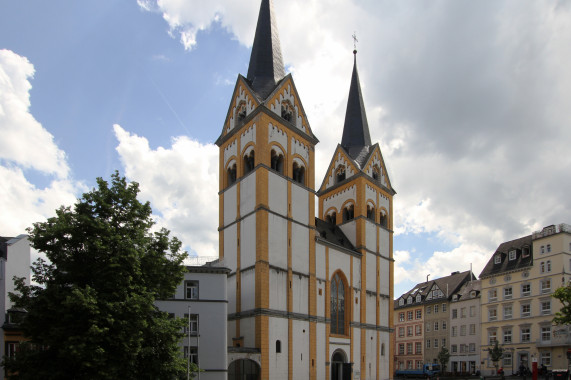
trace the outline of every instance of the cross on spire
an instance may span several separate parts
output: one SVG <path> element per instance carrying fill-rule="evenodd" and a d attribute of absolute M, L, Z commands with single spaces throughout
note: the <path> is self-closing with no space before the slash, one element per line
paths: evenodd
<path fill-rule="evenodd" d="M 356 34 L 356 32 L 354 32 L 352 36 L 352 37 L 354 41 L 354 53 L 356 53 L 356 45 L 358 41 Z"/>

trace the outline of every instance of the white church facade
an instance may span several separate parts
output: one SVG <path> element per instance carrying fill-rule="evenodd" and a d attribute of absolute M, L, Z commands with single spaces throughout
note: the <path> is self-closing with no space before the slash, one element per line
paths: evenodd
<path fill-rule="evenodd" d="M 228 379 L 242 379 L 249 375 L 262 379 L 389 379 L 393 371 L 392 341 L 393 311 L 393 198 L 395 192 L 391 185 L 379 145 L 371 142 L 355 59 L 342 138 L 319 188 L 315 184 L 315 147 L 318 141 L 312 131 L 291 74 L 285 73 L 271 0 L 262 1 L 247 77 L 238 76 L 222 132 L 216 143 L 220 147 L 219 236 L 219 257 L 230 270 L 227 286 L 228 308 Z"/>

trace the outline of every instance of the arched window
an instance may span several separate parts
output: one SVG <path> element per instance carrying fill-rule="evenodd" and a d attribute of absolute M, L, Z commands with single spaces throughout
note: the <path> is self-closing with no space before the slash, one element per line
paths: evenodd
<path fill-rule="evenodd" d="M 293 164 L 292 177 L 294 181 L 304 185 L 305 183 L 305 167 L 297 162 L 294 162 Z"/>
<path fill-rule="evenodd" d="M 236 165 L 234 162 L 233 164 L 229 165 L 227 171 L 227 185 L 229 186 L 235 183 L 237 178 Z"/>
<path fill-rule="evenodd" d="M 335 178 L 335 182 L 338 183 L 344 180 L 345 180 L 346 176 L 345 167 L 341 165 L 337 168 Z"/>
<path fill-rule="evenodd" d="M 345 335 L 345 291 L 346 287 L 342 277 L 336 272 L 332 279 L 331 284 L 331 326 L 330 330 L 331 334 Z"/>
<path fill-rule="evenodd" d="M 381 226 L 387 228 L 388 226 L 388 218 L 387 214 L 385 210 L 381 210 L 380 215 L 380 220 L 379 222 Z"/>
<path fill-rule="evenodd" d="M 354 205 L 352 204 L 348 204 L 343 210 L 343 222 L 348 221 L 354 219 Z"/>
<path fill-rule="evenodd" d="M 281 104 L 281 117 L 286 120 L 290 122 L 293 120 L 293 113 L 294 115 L 292 104 L 288 101 L 283 101 Z"/>
<path fill-rule="evenodd" d="M 237 109 L 237 121 L 241 121 L 246 118 L 247 112 L 247 110 L 246 103 L 242 101 L 238 106 Z"/>
<path fill-rule="evenodd" d="M 277 151 L 273 148 L 271 151 L 271 168 L 281 174 L 283 174 L 283 163 L 284 159 L 283 155 L 281 151 Z"/>
<path fill-rule="evenodd" d="M 329 213 L 331 214 L 326 215 L 326 221 L 333 225 L 337 224 L 336 223 L 336 212 Z"/>
<path fill-rule="evenodd" d="M 250 153 L 245 155 L 243 160 L 244 168 L 244 176 L 252 171 L 253 171 L 255 163 L 255 154 L 254 150 L 251 150 Z"/>
<path fill-rule="evenodd" d="M 374 165 L 372 171 L 372 176 L 374 180 L 380 180 L 381 176 L 381 171 L 378 165 Z"/>
<path fill-rule="evenodd" d="M 373 205 L 369 204 L 367 204 L 367 218 L 374 222 L 375 222 L 375 208 Z"/>

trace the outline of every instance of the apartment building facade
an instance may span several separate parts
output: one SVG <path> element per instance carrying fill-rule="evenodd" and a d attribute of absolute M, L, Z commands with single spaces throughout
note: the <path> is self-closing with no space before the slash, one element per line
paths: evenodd
<path fill-rule="evenodd" d="M 537 362 L 539 366 L 544 365 L 549 369 L 567 368 L 568 363 L 566 353 L 571 343 L 569 326 L 554 326 L 552 321 L 556 311 L 560 310 L 562 304 L 551 296 L 556 288 L 566 284 L 571 278 L 571 226 L 564 224 L 548 226 L 528 236 L 502 243 L 496 250 L 480 275 L 482 289 L 481 306 L 481 343 L 482 369 L 485 374 L 493 374 L 494 365 L 489 356 L 489 349 L 497 340 L 504 349 L 504 355 L 501 364 L 506 374 L 515 373 L 521 364 L 531 369 L 533 362 Z"/>
<path fill-rule="evenodd" d="M 451 372 L 465 374 L 473 374 L 479 369 L 480 361 L 480 343 L 481 339 L 480 332 L 480 307 L 481 283 L 478 279 L 477 281 L 470 281 L 464 284 L 459 291 L 452 295 L 450 303 L 450 363 L 448 368 Z"/>
<path fill-rule="evenodd" d="M 395 324 L 395 368 L 400 369 L 420 368 L 425 363 L 433 363 L 438 362 L 437 356 L 443 346 L 449 348 L 450 340 L 449 328 L 450 324 L 450 301 L 453 295 L 467 282 L 475 279 L 471 271 L 454 272 L 449 276 L 417 284 L 414 288 L 397 298 L 394 304 L 395 312 L 394 316 Z"/>
<path fill-rule="evenodd" d="M 410 306 L 401 308 L 396 312 L 395 323 L 395 332 L 396 336 L 395 353 L 397 365 L 397 369 L 406 369 L 421 368 L 423 363 L 423 353 L 424 337 L 423 333 L 424 317 L 424 307 L 420 304 L 414 304 L 411 294 L 407 299 L 407 304 L 410 300 Z M 419 294 L 415 297 L 421 297 Z"/>

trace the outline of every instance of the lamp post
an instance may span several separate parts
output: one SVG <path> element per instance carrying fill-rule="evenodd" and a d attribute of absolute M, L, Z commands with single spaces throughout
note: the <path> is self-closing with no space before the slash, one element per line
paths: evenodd
<path fill-rule="evenodd" d="M 187 330 L 188 343 L 187 354 L 187 380 L 191 379 L 190 378 L 190 358 L 191 342 L 190 338 L 191 324 L 191 313 L 190 315 L 191 310 L 191 306 L 189 304 L 188 309 Z"/>

